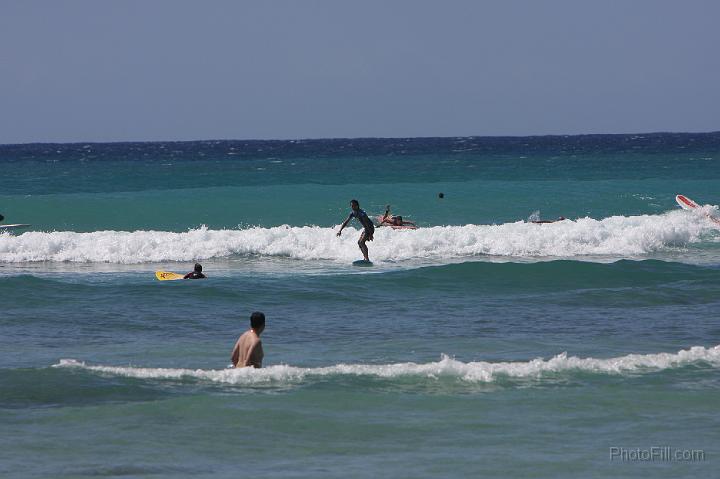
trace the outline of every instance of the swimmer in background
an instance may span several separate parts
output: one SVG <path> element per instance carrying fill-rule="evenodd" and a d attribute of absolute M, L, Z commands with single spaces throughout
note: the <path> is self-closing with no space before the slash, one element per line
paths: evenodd
<path fill-rule="evenodd" d="M 403 220 L 402 216 L 390 215 L 390 205 L 386 205 L 386 210 L 384 214 L 381 219 L 379 226 L 389 225 L 390 226 L 411 226 L 416 227 L 416 224 L 414 222 Z"/>
<path fill-rule="evenodd" d="M 194 266 L 194 270 L 193 271 L 186 274 L 183 278 L 184 279 L 205 279 L 206 277 L 202 272 L 202 266 L 198 263 L 197 262 Z"/>

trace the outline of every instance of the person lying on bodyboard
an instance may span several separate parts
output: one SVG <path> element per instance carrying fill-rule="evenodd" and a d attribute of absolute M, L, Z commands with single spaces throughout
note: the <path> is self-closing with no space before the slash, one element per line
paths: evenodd
<path fill-rule="evenodd" d="M 202 266 L 198 263 L 197 262 L 194 266 L 194 270 L 193 271 L 186 274 L 183 278 L 184 279 L 205 279 L 206 277 L 202 272 Z"/>
<path fill-rule="evenodd" d="M 390 214 L 390 205 L 386 205 L 386 210 L 384 214 L 381 218 L 380 224 L 377 226 L 411 226 L 416 227 L 416 224 L 414 222 L 403 220 L 402 216 Z"/>

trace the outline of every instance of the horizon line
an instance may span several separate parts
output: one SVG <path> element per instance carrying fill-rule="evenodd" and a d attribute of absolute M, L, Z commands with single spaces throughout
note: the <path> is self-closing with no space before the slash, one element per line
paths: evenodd
<path fill-rule="evenodd" d="M 507 135 L 460 135 L 438 136 L 369 136 L 347 137 L 316 137 L 294 138 L 277 138 L 261 139 L 257 138 L 235 139 L 228 138 L 222 139 L 215 138 L 209 139 L 169 140 L 138 140 L 80 141 L 38 141 L 7 143 L 0 143 L 0 147 L 9 146 L 57 145 L 100 144 L 124 144 L 147 143 L 186 143 L 209 142 L 295 142 L 318 141 L 353 140 L 399 140 L 422 139 L 481 138 L 527 138 L 572 137 L 607 136 L 665 135 L 703 135 L 720 134 L 720 129 L 710 131 L 665 131 L 618 133 L 592 133 L 558 134 Z"/>

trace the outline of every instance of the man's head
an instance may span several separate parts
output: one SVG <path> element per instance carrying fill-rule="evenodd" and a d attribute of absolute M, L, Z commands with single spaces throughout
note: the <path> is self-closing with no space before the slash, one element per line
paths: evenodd
<path fill-rule="evenodd" d="M 202 268 L 201 264 L 197 263 L 194 266 L 194 272 L 200 273 L 202 272 Z"/>
<path fill-rule="evenodd" d="M 259 334 L 264 330 L 265 324 L 265 317 L 264 313 L 260 312 L 253 312 L 250 317 L 251 327 L 254 330 Z"/>
<path fill-rule="evenodd" d="M 393 224 L 398 226 L 402 226 L 403 225 L 403 221 L 402 216 L 397 216 L 393 217 Z"/>
<path fill-rule="evenodd" d="M 353 210 L 358 210 L 359 208 L 359 203 L 356 199 L 352 199 L 350 203 L 352 211 Z"/>

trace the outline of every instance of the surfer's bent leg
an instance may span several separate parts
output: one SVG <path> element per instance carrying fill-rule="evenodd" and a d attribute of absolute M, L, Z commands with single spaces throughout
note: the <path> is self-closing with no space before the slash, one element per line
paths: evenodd
<path fill-rule="evenodd" d="M 365 243 L 367 239 L 367 232 L 363 231 L 360 236 L 360 238 L 358 242 L 359 247 L 364 257 L 365 261 L 369 261 L 368 253 L 368 249 Z"/>

